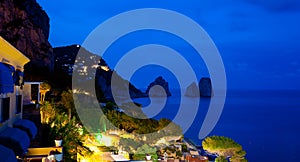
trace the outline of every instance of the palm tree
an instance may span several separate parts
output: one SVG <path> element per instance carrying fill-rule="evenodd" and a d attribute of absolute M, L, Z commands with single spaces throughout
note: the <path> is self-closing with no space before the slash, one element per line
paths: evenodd
<path fill-rule="evenodd" d="M 46 93 L 49 91 L 50 91 L 51 87 L 49 83 L 48 82 L 44 82 L 40 84 L 40 90 L 41 98 L 41 102 L 44 102 Z"/>
<path fill-rule="evenodd" d="M 63 91 L 63 93 L 61 95 L 61 103 L 63 107 L 64 107 L 67 112 L 69 121 L 71 120 L 72 116 L 72 114 L 75 114 L 76 110 L 75 112 L 75 107 L 73 97 L 72 93 L 73 94 L 71 90 L 66 90 L 68 91 Z"/>

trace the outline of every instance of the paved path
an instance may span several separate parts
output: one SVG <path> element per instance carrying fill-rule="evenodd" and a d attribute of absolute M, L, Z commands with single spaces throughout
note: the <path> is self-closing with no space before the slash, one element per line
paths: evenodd
<path fill-rule="evenodd" d="M 33 104 L 29 105 L 24 105 L 23 108 L 23 119 L 26 119 L 31 121 L 34 122 L 37 127 L 38 131 L 37 135 L 36 135 L 35 139 L 31 140 L 30 148 L 31 147 L 41 147 L 42 139 L 42 132 L 41 130 L 42 126 L 40 116 L 40 112 L 38 108 Z"/>

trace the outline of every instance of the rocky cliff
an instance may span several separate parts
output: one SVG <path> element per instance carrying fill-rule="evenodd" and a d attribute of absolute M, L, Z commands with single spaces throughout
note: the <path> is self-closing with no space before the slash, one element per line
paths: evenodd
<path fill-rule="evenodd" d="M 213 92 L 212 88 L 211 79 L 209 78 L 201 78 L 201 79 L 199 83 L 200 96 L 203 97 L 211 97 L 213 96 Z"/>
<path fill-rule="evenodd" d="M 30 59 L 31 61 L 25 66 L 26 80 L 39 80 L 39 78 L 43 77 L 42 74 L 46 74 L 53 70 L 54 61 L 53 56 L 52 47 L 48 41 L 50 24 L 49 26 L 49 18 L 46 13 L 35 0 L 0 0 L 0 35 L 4 38 Z"/>
<path fill-rule="evenodd" d="M 110 71 L 103 70 L 102 68 L 98 68 L 96 75 L 96 88 L 98 91 L 101 90 L 103 94 L 104 92 L 104 97 L 109 100 L 113 100 L 114 97 L 119 97 L 120 99 L 124 98 L 128 92 L 128 90 L 127 88 L 129 84 L 129 93 L 131 98 L 136 98 L 147 97 L 147 95 L 140 90 L 138 89 L 132 84 L 128 81 L 124 79 L 120 76 L 114 71 L 108 70 Z M 115 79 L 113 87 L 111 85 L 111 79 L 114 72 L 115 72 Z M 113 89 L 115 93 L 115 95 L 113 98 L 112 91 Z"/>
<path fill-rule="evenodd" d="M 190 97 L 211 97 L 213 96 L 213 92 L 212 88 L 211 79 L 209 78 L 201 78 L 201 79 L 198 84 L 198 85 L 194 82 L 186 88 L 185 96 Z"/>
<path fill-rule="evenodd" d="M 166 94 L 168 97 L 171 96 L 171 92 L 170 91 L 168 82 L 166 82 L 166 81 L 162 76 L 158 76 L 160 77 L 156 78 L 154 82 L 150 83 L 150 84 L 147 89 L 146 92 L 149 96 L 161 97 L 165 97 Z M 154 88 L 153 89 L 153 90 L 150 89 Z M 151 91 L 151 95 L 150 93 Z"/>
<path fill-rule="evenodd" d="M 58 47 L 53 49 L 55 57 L 55 73 L 58 74 L 65 73 L 61 76 L 64 76 L 67 80 L 67 77 L 72 75 L 83 81 L 87 81 L 90 80 L 95 79 L 95 86 L 97 95 L 99 100 L 105 98 L 109 100 L 113 99 L 112 93 L 111 80 L 112 76 L 115 71 L 111 70 L 107 64 L 104 59 L 103 59 L 97 55 L 90 52 L 84 48 L 79 45 L 70 45 L 72 46 Z M 118 83 L 112 88 L 116 88 L 118 93 L 118 97 L 126 96 L 125 95 L 127 92 L 126 88 L 129 83 L 129 92 L 131 97 L 133 98 L 146 97 L 145 93 L 142 92 L 129 82 L 118 75 L 116 75 L 117 81 Z M 80 49 L 81 56 L 76 57 Z M 76 60 L 77 64 L 75 66 L 74 64 Z M 72 72 L 75 71 L 75 73 Z"/>
<path fill-rule="evenodd" d="M 197 84 L 194 82 L 192 84 L 187 87 L 185 94 L 185 96 L 190 97 L 199 97 L 200 96 L 199 92 L 199 88 Z"/>

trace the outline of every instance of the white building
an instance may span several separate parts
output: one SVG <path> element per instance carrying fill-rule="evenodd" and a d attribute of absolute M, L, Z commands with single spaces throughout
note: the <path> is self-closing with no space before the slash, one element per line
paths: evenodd
<path fill-rule="evenodd" d="M 0 35 L 0 156 L 1 162 L 12 161 L 17 161 L 16 156 L 22 156 L 26 154 L 28 148 L 30 143 L 30 139 L 34 138 L 37 132 L 37 128 L 32 121 L 22 119 L 23 107 L 23 71 L 24 65 L 30 61 L 30 60 L 14 47 L 4 39 Z"/>

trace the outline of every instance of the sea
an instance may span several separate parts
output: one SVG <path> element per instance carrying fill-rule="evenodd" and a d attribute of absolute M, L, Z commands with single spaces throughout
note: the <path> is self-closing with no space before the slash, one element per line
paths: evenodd
<path fill-rule="evenodd" d="M 227 90 L 226 99 L 221 116 L 214 128 L 208 135 L 209 136 L 216 135 L 229 137 L 241 145 L 246 152 L 246 157 L 249 162 L 260 162 L 295 161 L 300 161 L 300 104 L 300 91 L 292 90 Z M 201 145 L 202 139 L 198 139 L 198 135 L 207 112 L 211 100 L 208 98 L 201 98 L 199 103 L 198 111 L 195 112 L 196 115 L 194 120 L 188 130 L 184 133 L 184 137 L 189 139 L 198 145 Z M 184 108 L 188 111 L 195 111 L 193 110 L 189 110 L 189 102 L 194 102 L 195 98 L 188 98 L 187 102 L 180 102 L 181 97 L 180 90 L 172 90 L 172 96 L 167 98 L 165 106 L 154 116 L 151 114 L 155 119 L 165 118 L 174 119 L 179 110 L 179 104 L 187 104 Z M 138 98 L 133 101 L 140 103 L 145 107 L 150 104 L 151 100 L 148 98 Z M 146 115 L 150 111 L 145 111 Z"/>

